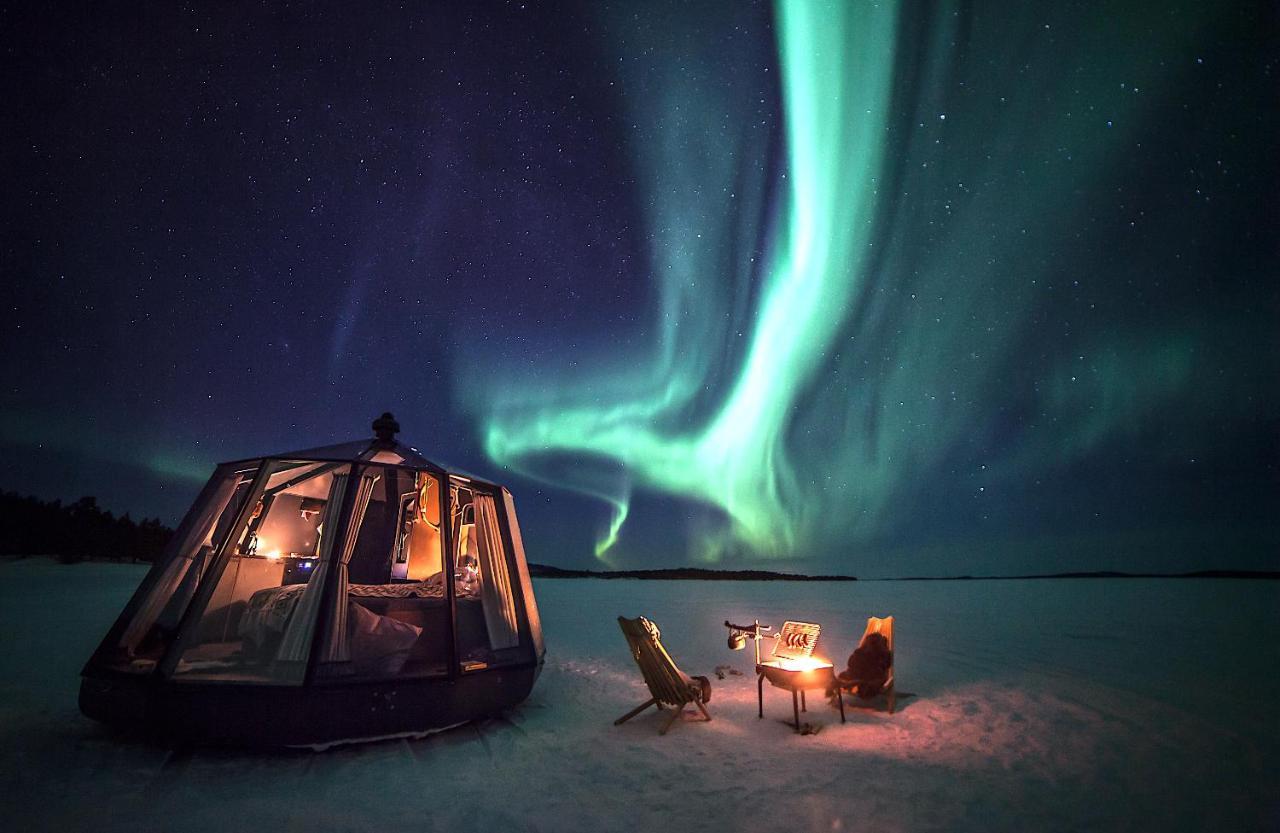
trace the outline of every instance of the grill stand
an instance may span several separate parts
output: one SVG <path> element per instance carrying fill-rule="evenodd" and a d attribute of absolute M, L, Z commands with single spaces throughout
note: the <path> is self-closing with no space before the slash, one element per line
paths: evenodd
<path fill-rule="evenodd" d="M 758 678 L 758 718 L 763 719 L 763 687 L 766 677 L 773 686 L 788 690 L 792 693 L 793 707 L 793 726 L 796 732 L 800 731 L 799 712 L 808 710 L 804 695 L 807 689 L 822 688 L 826 690 L 835 689 L 842 723 L 846 722 L 842 693 L 835 678 L 833 667 L 827 666 L 799 671 L 794 671 L 770 665 L 761 664 L 756 667 Z"/>

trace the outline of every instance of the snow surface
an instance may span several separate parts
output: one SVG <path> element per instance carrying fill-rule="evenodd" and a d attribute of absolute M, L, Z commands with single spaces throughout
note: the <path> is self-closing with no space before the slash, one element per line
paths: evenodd
<path fill-rule="evenodd" d="M 64 565 L 33 559 L 0 562 L 0 821 L 7 830 L 351 830 L 724 831 L 943 830 L 1280 830 L 1280 586 L 1273 582 L 1216 580 L 1082 580 L 937 582 L 779 583 L 546 580 L 535 582 L 549 649 L 546 668 L 529 702 L 504 716 L 416 741 L 398 740 L 333 750 L 271 754 L 165 748 L 120 737 L 78 714 L 78 671 L 145 572 L 139 567 L 102 564 Z M 824 625 L 818 651 L 842 664 L 869 615 L 896 615 L 898 687 L 917 695 L 900 702 L 898 714 L 853 709 L 845 726 L 815 692 L 807 719 L 824 727 L 815 736 L 792 733 L 788 693 L 765 688 L 766 719 L 758 720 L 749 652 L 729 652 L 723 621 L 810 619 Z M 686 721 L 659 737 L 660 714 L 652 710 L 618 728 L 611 721 L 648 697 L 614 619 L 644 614 L 661 625 L 666 646 L 687 673 L 711 675 L 716 665 L 731 664 L 746 673 L 713 682 L 712 723 Z"/>

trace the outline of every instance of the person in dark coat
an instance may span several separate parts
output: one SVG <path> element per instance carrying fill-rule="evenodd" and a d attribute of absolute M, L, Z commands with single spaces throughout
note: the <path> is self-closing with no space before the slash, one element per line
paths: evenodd
<path fill-rule="evenodd" d="M 836 676 L 842 688 L 856 687 L 860 699 L 869 699 L 879 694 L 887 681 L 892 664 L 892 652 L 889 648 L 887 639 L 880 633 L 871 633 L 866 636 L 863 641 L 849 657 L 847 668 Z"/>

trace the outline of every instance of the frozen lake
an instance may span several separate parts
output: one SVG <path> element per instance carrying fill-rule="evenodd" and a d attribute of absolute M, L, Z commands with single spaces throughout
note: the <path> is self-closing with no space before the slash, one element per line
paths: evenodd
<path fill-rule="evenodd" d="M 651 830 L 667 825 L 714 830 L 1280 830 L 1280 583 L 1230 580 L 1101 580 L 808 583 L 675 582 L 548 580 L 535 582 L 548 645 L 547 666 L 529 702 L 502 718 L 417 741 L 395 741 L 314 753 L 263 754 L 164 748 L 118 737 L 78 714 L 78 672 L 146 570 L 100 563 L 69 566 L 34 560 L 0 562 L 0 812 L 13 830 L 476 830 Z M 799 736 L 781 721 L 791 713 L 786 692 L 765 690 L 766 720 L 758 720 L 749 652 L 729 652 L 722 621 L 808 619 L 824 626 L 819 651 L 842 665 L 870 615 L 895 615 L 899 688 L 917 695 L 900 701 L 897 715 L 851 709 L 847 725 L 814 694 L 808 719 L 824 726 L 817 735 Z M 643 614 L 661 626 L 667 648 L 686 673 L 711 675 L 715 665 L 732 665 L 746 673 L 713 682 L 712 723 L 686 722 L 660 738 L 654 710 L 616 728 L 611 721 L 648 697 L 615 620 Z"/>

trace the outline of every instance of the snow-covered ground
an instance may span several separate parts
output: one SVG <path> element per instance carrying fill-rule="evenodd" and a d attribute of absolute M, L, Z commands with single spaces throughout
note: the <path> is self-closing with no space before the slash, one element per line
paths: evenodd
<path fill-rule="evenodd" d="M 417 741 L 395 741 L 317 752 L 266 754 L 164 748 L 119 738 L 78 714 L 78 670 L 144 573 L 143 568 L 102 564 L 66 566 L 36 559 L 0 562 L 0 821 L 8 830 L 496 831 L 807 830 L 1280 830 L 1280 585 L 1273 582 L 1210 580 L 1080 580 L 798 584 L 550 580 L 535 583 L 549 650 L 546 669 L 529 701 L 506 716 Z M 766 720 L 758 720 L 749 652 L 729 652 L 723 621 L 810 619 L 824 625 L 819 651 L 841 663 L 870 615 L 896 615 L 899 688 L 913 692 L 895 715 L 852 709 L 847 725 L 814 694 L 808 720 L 825 725 L 817 735 L 797 736 L 783 721 L 791 710 L 786 692 L 765 689 Z M 647 615 L 662 627 L 666 646 L 687 673 L 711 675 L 715 665 L 731 664 L 747 673 L 713 682 L 712 723 L 687 721 L 660 738 L 654 710 L 617 728 L 611 721 L 647 697 L 614 619 L 619 615 Z"/>

